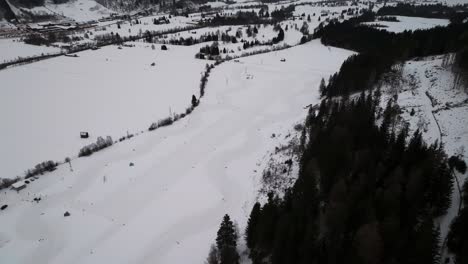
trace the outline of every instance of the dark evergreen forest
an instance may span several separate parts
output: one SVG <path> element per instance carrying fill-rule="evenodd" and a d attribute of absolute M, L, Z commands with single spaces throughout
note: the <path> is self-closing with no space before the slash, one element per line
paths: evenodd
<path fill-rule="evenodd" d="M 285 194 L 284 200 L 271 196 L 264 206 L 255 205 L 250 216 L 246 237 L 253 263 L 440 263 L 440 238 L 438 226 L 434 224 L 434 218 L 445 214 L 450 205 L 453 181 L 442 146 L 436 144 L 428 146 L 423 142 L 420 132 L 415 132 L 407 143 L 408 131 L 405 127 L 398 132 L 392 127 L 396 107 L 391 101 L 384 112 L 382 125 L 376 126 L 375 110 L 379 103 L 378 95 L 371 96 L 362 94 L 358 100 L 337 102 L 329 100 L 323 101 L 317 114 L 313 110 L 308 116 L 305 128 L 310 139 L 304 150 L 300 165 L 299 177 L 293 188 Z"/>
<path fill-rule="evenodd" d="M 303 141 L 298 180 L 282 199 L 270 194 L 265 204 L 256 203 L 251 212 L 245 236 L 252 263 L 309 263 L 332 264 L 345 263 L 392 264 L 443 263 L 440 254 L 442 243 L 436 218 L 445 215 L 451 204 L 451 198 L 454 187 L 454 167 L 466 171 L 466 163 L 453 157 L 448 159 L 441 144 L 426 145 L 419 130 L 410 135 L 406 126 L 395 121 L 400 109 L 391 99 L 382 113 L 378 110 L 380 102 L 380 90 L 369 91 L 384 73 L 390 70 L 393 64 L 415 57 L 457 52 L 456 63 L 466 70 L 467 61 L 468 27 L 466 23 L 451 23 L 449 27 L 396 34 L 362 26 L 361 22 L 374 21 L 374 14 L 368 13 L 343 23 L 333 22 L 315 32 L 314 37 L 320 37 L 323 44 L 354 50 L 360 52 L 344 62 L 339 72 L 331 77 L 328 85 L 322 89 L 324 97 L 318 110 L 311 109 L 305 123 L 304 132 L 308 140 Z M 468 209 L 462 209 L 461 213 L 452 224 L 447 246 L 456 256 L 456 263 L 467 263 L 468 241 Z M 360 98 L 351 100 L 346 97 L 353 92 L 361 92 Z M 468 186 L 464 185 L 464 204 L 468 203 Z M 343 99 L 338 100 L 331 97 L 344 95 Z"/>
<path fill-rule="evenodd" d="M 323 96 L 345 95 L 371 88 L 374 83 L 384 73 L 389 71 L 392 65 L 416 57 L 444 54 L 451 52 L 459 52 L 457 63 L 467 69 L 468 59 L 466 52 L 468 44 L 468 23 L 452 23 L 447 27 L 438 27 L 427 30 L 406 31 L 402 33 L 394 33 L 361 25 L 362 22 L 375 21 L 374 13 L 366 13 L 361 16 L 342 22 L 333 21 L 326 26 L 318 29 L 314 34 L 314 38 L 320 38 L 323 44 L 352 50 L 360 52 L 344 62 L 339 72 L 331 77 Z"/>

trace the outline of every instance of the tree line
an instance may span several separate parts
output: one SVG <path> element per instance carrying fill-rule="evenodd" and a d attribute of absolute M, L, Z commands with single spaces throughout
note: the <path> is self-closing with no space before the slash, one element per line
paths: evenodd
<path fill-rule="evenodd" d="M 377 15 L 382 16 L 392 15 L 416 17 L 437 18 L 442 18 L 449 19 L 453 22 L 457 21 L 459 22 L 468 16 L 468 8 L 460 5 L 458 6 L 450 6 L 439 4 L 415 5 L 403 3 L 399 3 L 395 6 L 388 5 L 381 8 L 377 11 Z"/>
<path fill-rule="evenodd" d="M 331 77 L 323 96 L 334 96 L 340 94 L 347 94 L 368 89 L 373 82 L 378 79 L 385 72 L 389 71 L 392 65 L 414 57 L 436 55 L 464 50 L 468 44 L 468 22 L 462 23 L 452 23 L 446 27 L 438 27 L 426 30 L 406 31 L 402 33 L 395 33 L 368 27 L 360 23 L 374 21 L 376 15 L 368 12 L 358 17 L 343 22 L 331 21 L 327 26 L 318 28 L 314 33 L 314 38 L 321 38 L 321 42 L 325 45 L 330 45 L 356 51 L 360 53 L 351 57 L 343 64 L 339 72 Z M 466 65 L 467 57 L 460 55 L 460 65 Z"/>
<path fill-rule="evenodd" d="M 230 16 L 226 15 L 219 15 L 218 13 L 212 18 L 202 22 L 201 23 L 207 26 L 237 25 L 260 24 L 273 24 L 287 19 L 293 16 L 295 8 L 292 4 L 288 6 L 275 10 L 270 13 L 262 8 L 260 9 L 259 13 L 252 11 L 239 11 L 234 15 Z"/>
<path fill-rule="evenodd" d="M 391 101 L 385 109 L 380 127 L 376 125 L 376 110 L 379 104 L 378 94 L 362 94 L 358 100 L 323 100 L 317 113 L 313 110 L 308 115 L 305 128 L 309 141 L 305 146 L 300 163 L 299 177 L 293 187 L 287 191 L 283 199 L 269 195 L 268 200 L 263 206 L 257 203 L 252 210 L 246 231 L 246 239 L 252 263 L 440 263 L 440 231 L 434 220 L 438 216 L 444 215 L 450 205 L 453 181 L 442 146 L 436 143 L 429 146 L 424 143 L 420 132 L 416 130 L 407 144 L 408 128 L 397 130 L 393 126 L 397 106 Z"/>

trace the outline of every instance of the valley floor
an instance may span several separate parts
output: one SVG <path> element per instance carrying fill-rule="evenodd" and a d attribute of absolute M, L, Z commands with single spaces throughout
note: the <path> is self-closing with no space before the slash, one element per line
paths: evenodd
<path fill-rule="evenodd" d="M 209 78 L 205 96 L 192 114 L 171 126 L 140 135 L 129 141 L 124 141 L 91 156 L 72 161 L 72 168 L 64 164 L 55 171 L 45 175 L 18 193 L 8 189 L 0 193 L 1 202 L 10 206 L 1 212 L 2 224 L 0 228 L 0 252 L 5 263 L 185 263 L 203 263 L 223 215 L 229 213 L 241 230 L 245 229 L 247 217 L 257 196 L 259 179 L 254 172 L 257 168 L 257 163 L 274 145 L 273 133 L 284 134 L 306 115 L 305 105 L 319 102 L 318 91 L 320 80 L 337 71 L 342 63 L 352 52 L 340 49 L 325 47 L 317 39 L 307 44 L 284 50 L 224 63 L 214 69 Z M 32 200 L 36 197 L 43 198 L 38 204 Z M 67 211 L 72 215 L 64 218 Z"/>

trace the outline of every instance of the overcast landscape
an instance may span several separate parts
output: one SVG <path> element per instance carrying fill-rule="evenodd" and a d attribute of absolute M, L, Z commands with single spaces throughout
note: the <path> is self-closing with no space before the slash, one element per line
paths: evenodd
<path fill-rule="evenodd" d="M 468 92 L 468 2 L 464 0 L 417 1 L 296 1 L 118 0 L 0 0 L 0 119 L 2 124 L 0 190 L 0 263 L 205 263 L 209 264 L 344 263 L 386 264 L 409 263 L 459 264 L 468 263 Z"/>

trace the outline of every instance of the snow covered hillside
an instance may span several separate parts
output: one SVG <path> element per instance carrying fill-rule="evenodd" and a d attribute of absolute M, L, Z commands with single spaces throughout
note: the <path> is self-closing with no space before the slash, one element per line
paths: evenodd
<path fill-rule="evenodd" d="M 162 51 L 158 44 L 153 51 L 150 44 L 134 43 L 135 47 L 124 47 L 120 49 L 116 46 L 109 46 L 95 51 L 91 50 L 79 53 L 77 57 L 61 57 L 0 71 L 2 83 L 0 102 L 0 118 L 2 122 L 2 133 L 0 156 L 5 162 L 2 173 L 2 178 L 12 178 L 46 159 L 61 161 L 66 157 L 76 156 L 81 147 L 95 141 L 97 136 L 111 135 L 115 140 L 129 132 L 134 133 L 147 129 L 152 122 L 169 116 L 170 112 L 181 113 L 189 106 L 192 94 L 199 95 L 200 74 L 204 69 L 207 62 L 194 59 L 197 47 L 172 46 L 166 51 Z M 79 139 L 79 131 L 87 131 L 92 136 L 88 139 Z"/>
<path fill-rule="evenodd" d="M 49 15 L 53 16 L 57 18 L 73 20 L 79 22 L 83 22 L 93 20 L 97 20 L 103 17 L 106 17 L 115 12 L 110 10 L 93 0 L 71 0 L 60 4 L 56 4 L 51 0 L 46 0 L 44 5 L 29 8 L 16 4 L 16 1 L 6 0 L 16 17 L 20 19 L 30 17 L 30 15 L 42 16 Z"/>
<path fill-rule="evenodd" d="M 300 117 L 305 117 L 307 104 L 319 102 L 318 87 L 320 80 L 337 71 L 342 63 L 353 52 L 322 46 L 318 40 L 289 49 L 245 58 L 221 64 L 213 70 L 200 106 L 190 115 L 171 126 L 143 134 L 85 158 L 72 160 L 72 169 L 65 165 L 33 182 L 19 193 L 9 190 L 0 193 L 0 199 L 10 207 L 0 213 L 2 220 L 0 227 L 0 252 L 5 263 L 144 263 L 202 263 L 215 236 L 219 222 L 225 213 L 229 213 L 238 223 L 241 230 L 245 228 L 247 218 L 258 191 L 258 178 L 254 176 L 258 161 L 273 147 L 272 133 L 285 134 Z M 131 120 L 125 117 L 126 104 L 132 104 L 131 108 L 139 108 L 144 102 L 133 103 L 134 93 L 138 93 L 144 84 L 136 82 L 140 78 L 150 78 L 146 71 L 157 77 L 148 82 L 158 92 L 158 83 L 168 84 L 184 79 L 192 79 L 177 75 L 180 69 L 170 73 L 170 80 L 158 81 L 158 64 L 153 68 L 138 64 L 128 67 L 143 72 L 144 76 L 119 72 L 121 76 L 109 76 L 102 69 L 107 52 L 117 53 L 116 47 L 110 47 L 104 53 L 86 54 L 79 58 L 60 58 L 55 69 L 71 79 L 49 89 L 63 96 L 62 87 L 74 87 L 83 81 L 68 68 L 73 60 L 88 60 L 96 74 L 85 71 L 87 82 L 96 82 L 90 89 L 80 92 L 81 88 L 72 94 L 76 101 L 49 98 L 56 93 L 41 96 L 40 91 L 28 102 L 19 90 L 15 97 L 23 99 L 23 105 L 44 101 L 57 111 L 54 104 L 73 105 L 62 109 L 88 111 L 91 118 L 102 113 L 111 120 L 102 125 L 106 129 L 116 119 L 123 119 L 120 124 L 128 125 Z M 108 101 L 111 105 L 122 106 L 121 110 L 113 108 L 114 114 L 105 108 L 85 110 L 79 102 L 84 98 L 92 100 L 112 98 Z M 25 67 L 33 73 L 47 74 L 46 69 L 51 66 L 48 61 Z M 123 101 L 114 101 L 113 93 L 120 93 L 120 85 L 132 85 Z M 143 93 L 139 99 L 149 103 L 160 94 Z M 74 126 L 73 121 L 67 121 L 67 111 L 55 114 L 68 126 Z M 33 125 L 28 128 L 29 135 L 42 132 Z M 50 121 L 41 119 L 34 123 L 47 122 L 51 126 L 55 116 Z M 158 107 L 162 101 L 157 101 L 148 108 Z M 183 69 L 186 62 L 178 62 L 176 66 Z M 121 55 L 115 54 L 113 61 L 118 61 Z M 138 120 L 143 120 L 140 115 L 132 115 Z M 108 87 L 102 91 L 97 88 L 102 86 Z M 42 197 L 38 203 L 32 199 Z M 40 81 L 28 82 L 31 86 Z M 109 66 L 118 68 L 110 61 Z M 166 67 L 172 66 L 165 60 Z M 64 217 L 66 211 L 71 215 Z"/>
<path fill-rule="evenodd" d="M 449 63 L 451 54 L 429 57 L 418 60 L 412 60 L 405 63 L 402 70 L 401 90 L 387 89 L 387 97 L 397 94 L 398 98 L 397 103 L 402 109 L 402 117 L 409 125 L 411 133 L 419 129 L 427 143 L 431 144 L 436 141 L 444 143 L 444 148 L 449 157 L 453 155 L 461 155 L 468 163 L 468 129 L 468 100 L 467 87 L 457 81 Z M 452 220 L 458 213 L 460 197 L 456 183 L 463 185 L 468 176 L 455 172 L 457 178 L 452 196 L 452 203 L 446 216 L 440 218 L 441 235 L 443 241 L 446 237 Z M 383 102 L 388 101 L 384 98 Z"/>

